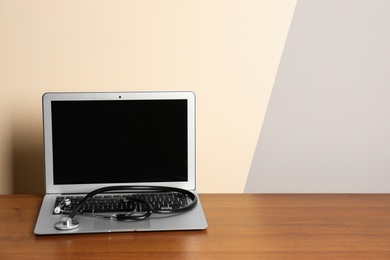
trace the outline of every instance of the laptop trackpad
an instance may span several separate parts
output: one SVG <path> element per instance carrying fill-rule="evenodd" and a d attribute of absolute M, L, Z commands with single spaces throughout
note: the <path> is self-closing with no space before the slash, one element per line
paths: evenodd
<path fill-rule="evenodd" d="M 94 228 L 95 230 L 114 231 L 112 232 L 121 231 L 133 231 L 149 229 L 150 227 L 150 221 L 148 220 L 136 221 L 118 221 L 99 218 L 95 218 L 95 224 Z"/>

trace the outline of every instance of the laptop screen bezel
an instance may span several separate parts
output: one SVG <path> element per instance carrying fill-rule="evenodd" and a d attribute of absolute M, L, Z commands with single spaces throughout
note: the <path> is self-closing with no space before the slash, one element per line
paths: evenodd
<path fill-rule="evenodd" d="M 80 193 L 86 193 L 99 188 L 111 186 L 126 185 L 155 186 L 168 186 L 192 190 L 196 190 L 196 166 L 195 159 L 196 155 L 195 140 L 195 93 L 188 91 L 168 91 L 164 92 L 68 92 L 57 92 L 45 93 L 42 98 L 43 116 L 44 143 L 45 159 L 45 176 L 46 194 L 53 194 Z M 113 100 L 171 100 L 174 99 L 187 100 L 187 115 L 188 155 L 188 181 L 182 182 L 150 182 L 144 183 L 140 182 L 134 183 L 101 183 L 61 185 L 54 184 L 53 146 L 52 131 L 52 101 L 62 101 Z"/>

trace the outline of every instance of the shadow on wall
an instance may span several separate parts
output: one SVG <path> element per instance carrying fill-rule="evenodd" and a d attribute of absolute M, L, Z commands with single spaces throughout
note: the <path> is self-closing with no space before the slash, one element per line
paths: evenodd
<path fill-rule="evenodd" d="M 18 129 L 14 126 L 12 137 L 12 160 L 13 192 L 15 194 L 45 194 L 44 173 L 44 154 L 42 134 L 37 131 L 33 131 L 29 132 L 22 129 Z"/>

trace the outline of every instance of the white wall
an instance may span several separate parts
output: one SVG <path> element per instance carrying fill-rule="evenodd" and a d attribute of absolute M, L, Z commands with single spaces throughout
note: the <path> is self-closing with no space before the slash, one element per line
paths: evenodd
<path fill-rule="evenodd" d="M 43 193 L 43 159 L 41 115 L 41 95 L 48 91 L 111 91 L 154 90 L 191 90 L 197 93 L 197 157 L 198 187 L 201 192 L 243 192 L 258 136 L 295 6 L 295 0 L 218 0 L 214 1 L 204 0 L 183 1 L 179 0 L 151 1 L 124 0 L 118 1 L 97 1 L 1 0 L 0 8 L 0 194 L 13 193 Z"/>
<path fill-rule="evenodd" d="M 385 0 L 345 0 L 339 1 L 317 0 L 298 0 L 266 115 L 245 190 L 247 192 L 306 192 L 361 193 L 390 192 L 390 83 L 390 2 Z"/>

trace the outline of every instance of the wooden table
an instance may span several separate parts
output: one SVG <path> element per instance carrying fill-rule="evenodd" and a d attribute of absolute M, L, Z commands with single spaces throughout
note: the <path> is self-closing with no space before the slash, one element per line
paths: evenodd
<path fill-rule="evenodd" d="M 390 194 L 253 194 L 201 194 L 200 196 L 210 228 L 204 231 L 123 233 L 45 236 L 34 236 L 33 230 L 42 198 L 37 195 L 0 195 L 0 259 L 142 259 L 146 258 L 159 259 L 390 259 Z"/>

